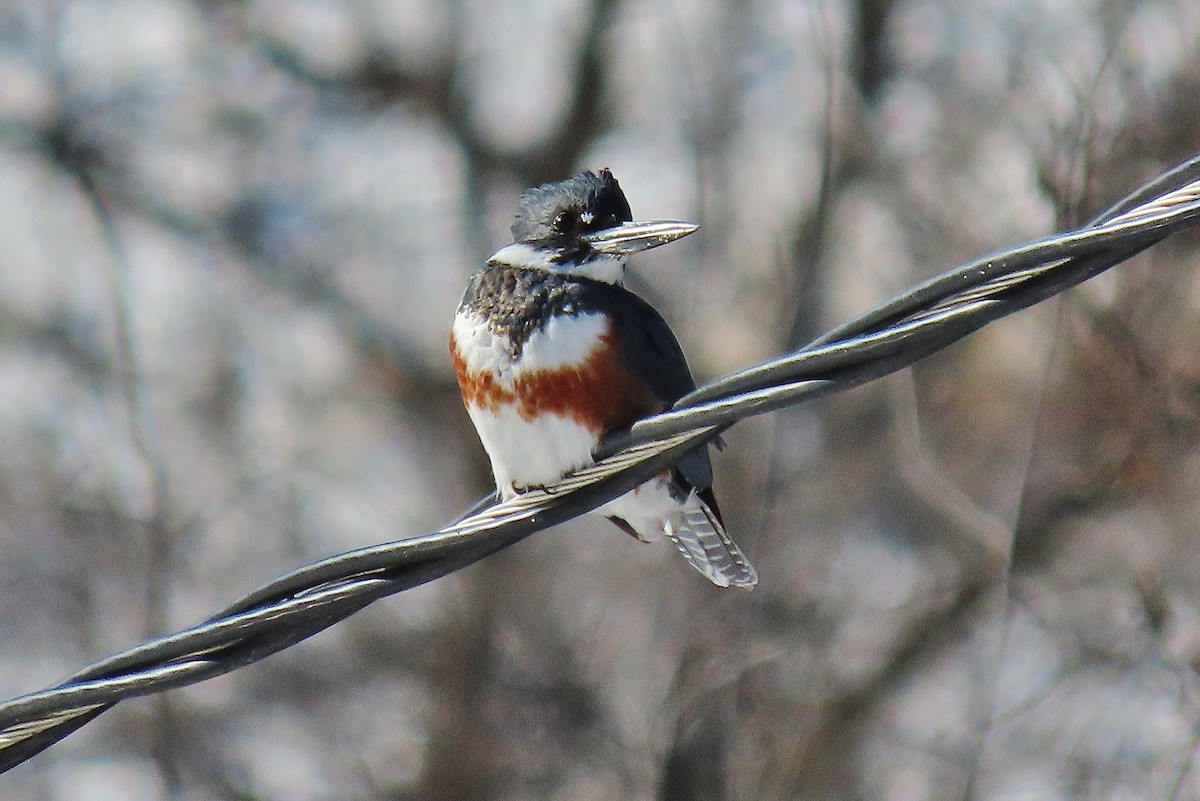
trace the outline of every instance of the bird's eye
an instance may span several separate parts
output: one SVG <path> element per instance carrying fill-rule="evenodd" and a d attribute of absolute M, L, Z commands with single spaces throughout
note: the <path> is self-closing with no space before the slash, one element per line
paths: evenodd
<path fill-rule="evenodd" d="M 555 217 L 552 224 L 554 231 L 558 233 L 567 233 L 573 229 L 577 223 L 578 217 L 574 211 L 569 210 L 559 212 Z"/>

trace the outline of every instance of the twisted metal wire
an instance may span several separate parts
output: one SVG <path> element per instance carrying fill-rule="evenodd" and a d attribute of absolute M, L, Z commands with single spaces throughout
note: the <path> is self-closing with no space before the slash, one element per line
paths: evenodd
<path fill-rule="evenodd" d="M 1197 225 L 1200 218 L 1200 159 L 1199 155 L 1155 179 L 1080 229 L 997 251 L 931 279 L 845 323 L 794 352 L 714 381 L 681 399 L 672 410 L 643 420 L 604 441 L 596 454 L 598 461 L 548 488 L 531 491 L 504 503 L 488 497 L 454 523 L 427 535 L 355 550 L 307 565 L 256 590 L 199 625 L 137 646 L 84 668 L 59 685 L 0 703 L 0 773 L 39 753 L 123 699 L 147 695 L 203 681 L 257 661 L 316 634 L 379 599 L 452 573 L 539 531 L 585 513 L 622 494 L 674 463 L 680 456 L 741 419 L 844 390 L 906 367 L 989 323 L 1055 295 L 1127 259 L 1173 233 Z"/>

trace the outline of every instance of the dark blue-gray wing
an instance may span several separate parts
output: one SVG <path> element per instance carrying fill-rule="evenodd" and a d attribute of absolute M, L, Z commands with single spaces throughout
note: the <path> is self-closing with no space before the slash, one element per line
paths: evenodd
<path fill-rule="evenodd" d="M 678 399 L 696 388 L 681 347 L 667 323 L 653 307 L 636 295 L 624 288 L 608 285 L 613 295 L 606 310 L 612 317 L 619 334 L 621 363 L 661 401 L 663 409 L 669 408 Z M 677 465 L 678 472 L 689 488 L 706 489 L 712 485 L 712 469 L 708 449 L 706 445 L 685 455 Z"/>
<path fill-rule="evenodd" d="M 678 523 L 666 526 L 665 532 L 688 562 L 717 586 L 752 588 L 757 582 L 757 574 L 747 558 L 726 532 L 718 505 L 711 489 L 712 471 L 708 446 L 704 445 L 685 455 L 673 471 L 674 483 L 683 509 Z M 672 331 L 660 315 L 645 301 L 623 288 L 608 285 L 600 294 L 618 335 L 620 362 L 659 400 L 661 409 L 669 408 L 675 401 L 696 387 L 682 351 Z"/>

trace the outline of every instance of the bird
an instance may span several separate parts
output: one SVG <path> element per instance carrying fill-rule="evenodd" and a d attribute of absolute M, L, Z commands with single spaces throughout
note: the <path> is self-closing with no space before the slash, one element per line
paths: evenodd
<path fill-rule="evenodd" d="M 482 269 L 470 277 L 454 318 L 448 345 L 465 406 L 489 459 L 500 497 L 506 500 L 532 488 L 547 488 L 568 473 L 593 463 L 593 452 L 602 439 L 646 416 L 666 410 L 696 386 L 679 343 L 663 317 L 644 299 L 623 286 L 627 256 L 675 241 L 699 229 L 694 223 L 666 220 L 634 222 L 628 201 L 610 169 L 600 169 L 525 190 L 520 196 L 511 230 L 514 242 L 495 251 Z M 713 490 L 708 443 L 684 455 L 676 465 L 596 510 L 634 538 L 649 543 L 665 535 L 692 566 L 717 586 L 753 588 L 758 573 L 727 533 Z"/>

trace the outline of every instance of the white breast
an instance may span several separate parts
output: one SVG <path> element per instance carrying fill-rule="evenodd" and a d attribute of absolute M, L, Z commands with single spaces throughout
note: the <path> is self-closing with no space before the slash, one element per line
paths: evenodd
<path fill-rule="evenodd" d="M 598 440 L 591 431 L 568 417 L 544 414 L 529 420 L 522 417 L 514 404 L 501 404 L 496 408 L 468 404 L 468 411 L 491 461 L 498 488 L 505 497 L 512 496 L 514 489 L 550 484 L 567 472 L 591 462 L 591 452 Z M 599 314 L 556 316 L 526 341 L 518 363 L 509 358 L 508 339 L 491 331 L 482 319 L 460 312 L 454 322 L 453 333 L 457 349 L 469 374 L 490 373 L 498 388 L 509 391 L 523 374 L 581 364 L 594 352 L 609 329 L 607 319 Z"/>
<path fill-rule="evenodd" d="M 544 413 L 528 420 L 519 413 L 517 402 L 493 404 L 467 404 L 467 408 L 489 458 L 501 497 L 510 498 L 519 490 L 552 484 L 568 472 L 591 463 L 597 436 L 589 429 L 568 417 Z M 583 363 L 602 343 L 609 330 L 609 321 L 600 314 L 558 316 L 527 340 L 518 363 L 509 358 L 508 339 L 491 331 L 482 319 L 460 311 L 453 325 L 454 345 L 469 375 L 490 374 L 500 392 L 511 392 L 520 377 L 534 371 L 559 369 Z M 628 522 L 645 541 L 655 539 L 669 526 L 679 527 L 683 505 L 671 494 L 665 474 L 598 508 L 597 513 L 617 516 Z"/>
<path fill-rule="evenodd" d="M 455 318 L 452 331 L 460 357 L 464 359 L 468 372 L 474 374 L 489 372 L 497 382 L 510 388 L 516 376 L 523 372 L 558 369 L 583 362 L 597 347 L 609 328 L 608 320 L 601 314 L 561 315 L 552 318 L 543 329 L 533 333 L 524 345 L 519 362 L 515 364 L 510 359 L 508 338 L 493 332 L 482 318 L 460 311 Z"/>

